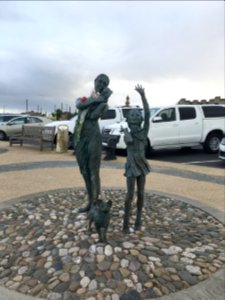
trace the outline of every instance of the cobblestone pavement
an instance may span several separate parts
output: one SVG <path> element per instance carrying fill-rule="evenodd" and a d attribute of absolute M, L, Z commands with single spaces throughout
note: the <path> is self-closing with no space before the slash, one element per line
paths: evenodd
<path fill-rule="evenodd" d="M 21 300 L 38 298 L 54 300 L 60 299 L 65 300 L 118 300 L 146 299 L 179 300 L 224 300 L 224 268 L 225 256 L 224 252 L 225 242 L 225 234 L 223 213 L 215 215 L 212 208 L 202 210 L 195 205 L 197 201 L 180 201 L 181 197 L 176 197 L 156 191 L 146 192 L 143 216 L 143 226 L 140 231 L 135 232 L 131 226 L 131 232 L 128 236 L 121 232 L 125 188 L 104 188 L 102 192 L 103 198 L 113 200 L 112 214 L 108 236 L 108 244 L 97 243 L 97 233 L 88 231 L 88 222 L 86 214 L 78 214 L 78 209 L 86 200 L 86 194 L 83 188 L 52 190 L 22 197 L 1 204 L 0 221 L 0 300 Z M 42 170 L 46 174 L 53 168 L 78 168 L 75 162 L 52 159 L 38 162 L 34 161 L 4 163 L 0 165 L 0 174 L 19 173 L 23 171 Z M 170 176 L 179 176 L 187 180 L 203 182 L 223 186 L 224 177 L 198 171 L 171 168 L 166 165 L 153 165 L 153 172 Z M 112 163 L 102 162 L 102 169 L 110 169 L 111 176 L 114 169 L 123 169 L 124 163 L 119 161 Z M 135 200 L 133 210 L 132 224 L 135 216 Z M 0 151 L 4 156 L 6 151 Z"/>
<path fill-rule="evenodd" d="M 225 256 L 223 251 L 225 244 L 225 228 L 221 223 L 203 211 L 180 201 L 166 197 L 145 194 L 145 208 L 143 214 L 143 226 L 140 231 L 134 232 L 131 226 L 131 234 L 126 235 L 121 232 L 122 226 L 121 221 L 123 214 L 123 203 L 125 196 L 125 192 L 121 190 L 103 190 L 104 199 L 113 201 L 111 226 L 108 235 L 108 241 L 106 245 L 97 243 L 97 234 L 88 232 L 88 221 L 85 214 L 78 214 L 78 209 L 86 200 L 86 194 L 82 189 L 51 193 L 28 199 L 1 211 L 0 244 L 1 255 L 0 272 L 0 283 L 6 287 L 22 293 L 48 299 L 93 299 L 105 299 L 106 295 L 110 299 L 150 299 L 170 294 L 197 284 L 202 281 L 207 279 L 222 266 L 225 261 Z M 135 215 L 135 207 L 133 207 L 133 218 Z"/>

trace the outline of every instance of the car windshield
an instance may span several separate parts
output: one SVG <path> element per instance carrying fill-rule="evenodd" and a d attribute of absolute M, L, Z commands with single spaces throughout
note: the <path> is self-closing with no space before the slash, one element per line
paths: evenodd
<path fill-rule="evenodd" d="M 150 119 L 160 108 L 153 107 L 155 108 L 150 108 Z M 144 118 L 144 112 L 142 108 L 142 115 Z"/>
<path fill-rule="evenodd" d="M 135 109 L 136 109 L 140 110 L 144 118 L 144 112 L 143 108 L 134 108 L 126 109 L 128 108 L 124 109 L 123 110 L 123 114 L 124 118 L 127 118 L 127 116 L 130 110 Z M 150 117 L 151 117 L 161 108 L 155 107 L 151 108 L 150 109 Z"/>
<path fill-rule="evenodd" d="M 150 117 L 151 117 L 161 108 L 156 107 L 154 108 L 150 108 Z"/>
<path fill-rule="evenodd" d="M 143 111 L 143 109 L 141 108 L 131 108 L 133 107 L 130 108 L 122 109 L 124 119 L 125 118 L 127 118 L 129 112 L 134 109 L 139 109 L 137 110 Z"/>

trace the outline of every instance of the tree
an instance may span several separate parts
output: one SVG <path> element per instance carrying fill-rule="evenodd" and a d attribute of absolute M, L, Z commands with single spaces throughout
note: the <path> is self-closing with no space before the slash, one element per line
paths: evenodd
<path fill-rule="evenodd" d="M 60 120 L 60 119 L 62 115 L 62 110 L 60 109 L 56 109 L 56 110 L 55 114 L 56 120 Z"/>

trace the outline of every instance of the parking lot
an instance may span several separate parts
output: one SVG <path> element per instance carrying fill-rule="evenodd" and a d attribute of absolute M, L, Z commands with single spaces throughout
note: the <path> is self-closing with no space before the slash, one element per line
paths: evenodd
<path fill-rule="evenodd" d="M 152 154 L 150 159 L 154 160 L 172 162 L 186 164 L 192 164 L 199 165 L 216 168 L 225 168 L 225 163 L 221 160 L 218 158 L 218 154 L 207 154 L 201 147 L 184 150 L 174 150 L 160 151 L 153 153 Z"/>
<path fill-rule="evenodd" d="M 173 150 L 159 150 L 151 153 L 149 160 L 156 161 L 166 162 L 179 163 L 183 164 L 204 166 L 221 169 L 225 169 L 225 161 L 223 161 L 218 158 L 218 154 L 209 154 L 204 151 L 202 147 L 194 147 L 196 148 L 185 149 L 179 150 L 181 149 Z M 117 149 L 116 154 L 119 156 L 124 156 L 126 155 L 124 151 L 118 150 Z"/>

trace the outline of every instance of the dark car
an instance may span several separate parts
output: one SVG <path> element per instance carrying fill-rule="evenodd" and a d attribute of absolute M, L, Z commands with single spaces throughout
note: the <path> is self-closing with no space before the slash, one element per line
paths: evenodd
<path fill-rule="evenodd" d="M 17 114 L 0 114 L 0 125 L 3 125 L 12 119 L 16 117 L 17 117 L 21 116 Z"/>

